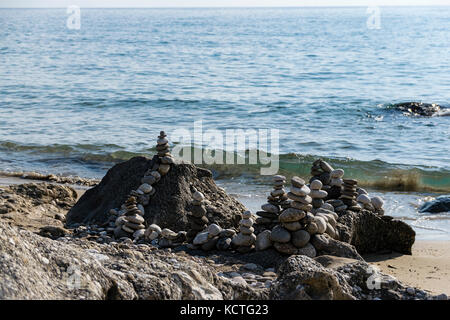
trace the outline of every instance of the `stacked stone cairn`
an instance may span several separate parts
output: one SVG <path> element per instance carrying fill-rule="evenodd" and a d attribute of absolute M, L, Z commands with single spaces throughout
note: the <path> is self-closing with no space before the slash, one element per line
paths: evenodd
<path fill-rule="evenodd" d="M 315 180 L 319 180 L 322 182 L 323 188 L 324 191 L 329 192 L 331 187 L 330 182 L 331 184 L 331 172 L 334 170 L 332 166 L 326 162 L 321 159 L 317 159 L 319 160 L 314 161 L 311 169 L 311 174 L 312 176 L 309 182 L 311 183 L 311 182 Z"/>
<path fill-rule="evenodd" d="M 327 191 L 321 190 L 323 185 L 321 181 L 319 180 L 313 180 L 310 184 L 310 188 L 311 190 L 309 194 L 312 199 L 312 204 L 313 208 L 311 211 L 316 214 L 317 209 L 321 208 L 324 204 L 324 200 L 328 195 Z"/>
<path fill-rule="evenodd" d="M 360 211 L 361 209 L 356 200 L 357 195 L 358 197 L 357 188 L 357 180 L 353 179 L 343 179 L 343 189 L 342 194 L 340 198 L 344 204 L 348 207 L 348 210 L 355 211 Z"/>
<path fill-rule="evenodd" d="M 125 203 L 126 209 L 125 215 L 117 217 L 116 224 L 117 228 L 114 232 L 117 237 L 128 237 L 132 236 L 136 240 L 137 240 L 143 237 L 145 233 L 145 227 L 144 222 L 143 213 L 137 206 L 136 197 L 130 196 Z"/>
<path fill-rule="evenodd" d="M 331 171 L 330 175 L 331 179 L 330 183 L 330 187 L 328 191 L 328 197 L 331 199 L 338 199 L 341 195 L 343 182 L 344 170 L 342 169 L 336 169 L 332 171 Z"/>
<path fill-rule="evenodd" d="M 268 197 L 268 202 L 260 207 L 263 211 L 256 212 L 257 217 L 256 222 L 257 226 L 261 226 L 265 229 L 270 229 L 274 227 L 278 222 L 278 217 L 281 210 L 289 207 L 289 201 L 284 189 L 284 185 L 286 181 L 285 177 L 281 175 L 277 175 L 273 177 L 273 189 Z"/>
<path fill-rule="evenodd" d="M 168 142 L 167 136 L 164 131 L 160 131 L 160 135 L 158 137 L 156 149 L 157 150 L 157 154 L 159 158 L 161 163 L 160 163 L 158 168 L 158 172 L 163 176 L 168 173 L 170 169 L 170 165 L 174 162 L 172 155 L 170 153 L 169 140 Z"/>
<path fill-rule="evenodd" d="M 239 231 L 232 239 L 232 244 L 236 247 L 236 251 L 243 253 L 251 252 L 250 251 L 255 248 L 254 243 L 255 245 L 256 237 L 254 232 L 252 215 L 250 211 L 246 211 L 242 214 L 242 218 L 239 223 Z"/>
<path fill-rule="evenodd" d="M 187 241 L 190 242 L 196 237 L 198 233 L 204 230 L 207 226 L 209 221 L 206 215 L 207 211 L 203 203 L 205 198 L 203 194 L 199 191 L 192 187 L 193 193 L 192 197 L 193 197 L 192 205 L 189 215 L 188 213 L 188 218 L 190 229 L 187 233 Z"/>

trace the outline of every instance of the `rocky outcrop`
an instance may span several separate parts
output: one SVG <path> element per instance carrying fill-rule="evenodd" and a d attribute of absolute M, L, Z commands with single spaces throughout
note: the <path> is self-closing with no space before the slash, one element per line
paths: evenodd
<path fill-rule="evenodd" d="M 176 254 L 150 246 L 143 246 L 120 244 L 100 245 L 91 241 L 69 238 L 60 238 L 56 240 L 41 237 L 33 233 L 10 226 L 0 222 L 0 299 L 159 299 L 267 299 L 267 290 L 254 289 L 244 283 L 237 283 L 216 275 L 216 271 L 201 259 L 182 254 Z"/>
<path fill-rule="evenodd" d="M 311 242 L 317 251 L 319 255 L 331 255 L 339 257 L 350 258 L 358 260 L 364 260 L 358 253 L 356 249 L 353 245 L 333 239 L 329 235 L 325 234 L 319 235 L 317 234 L 312 237 Z"/>
<path fill-rule="evenodd" d="M 187 215 L 191 208 L 192 187 L 204 194 L 207 212 L 207 217 L 210 223 L 218 223 L 222 228 L 236 227 L 239 221 L 239 216 L 241 212 L 245 211 L 245 207 L 216 185 L 209 170 L 203 169 L 187 163 L 173 163 L 169 172 L 165 175 L 153 187 L 157 190 L 151 198 L 148 204 L 144 206 L 145 212 L 144 218 L 148 224 L 156 223 L 162 228 L 170 227 L 173 231 L 189 230 Z M 68 223 L 93 223 L 102 224 L 108 221 L 108 213 L 110 209 L 119 208 L 125 201 L 131 190 L 137 189 L 141 184 L 141 180 L 144 175 L 155 163 L 156 159 L 150 159 L 143 157 L 136 157 L 116 165 L 110 169 L 99 184 L 86 192 L 69 212 L 67 218 Z"/>
<path fill-rule="evenodd" d="M 355 246 L 359 254 L 373 253 L 386 250 L 391 250 L 406 254 L 411 254 L 411 250 L 415 240 L 415 231 L 407 224 L 399 220 L 396 220 L 389 216 L 379 216 L 367 210 L 362 210 L 357 213 L 348 211 L 339 218 L 337 226 L 341 237 L 341 240 Z"/>
<path fill-rule="evenodd" d="M 446 212 L 450 212 L 450 195 L 443 195 L 445 196 L 440 196 L 435 199 L 436 200 L 426 202 L 420 207 L 419 212 L 424 213 L 422 212 L 437 213 Z"/>
<path fill-rule="evenodd" d="M 409 102 L 405 103 L 394 104 L 392 107 L 409 115 L 420 116 L 425 116 L 429 117 L 443 113 L 445 114 L 444 108 L 436 104 L 423 103 L 419 102 Z"/>

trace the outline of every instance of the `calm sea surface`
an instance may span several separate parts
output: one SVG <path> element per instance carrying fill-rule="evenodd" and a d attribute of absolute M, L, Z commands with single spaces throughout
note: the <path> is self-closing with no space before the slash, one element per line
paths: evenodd
<path fill-rule="evenodd" d="M 136 154 L 152 154 L 156 136 L 160 130 L 172 131 L 180 127 L 191 129 L 195 120 L 203 120 L 203 129 L 280 129 L 281 168 L 291 174 L 307 175 L 313 158 L 321 156 L 360 179 L 377 182 L 395 173 L 417 179 L 419 195 L 386 193 L 391 202 L 391 214 L 418 221 L 417 201 L 430 190 L 450 191 L 450 117 L 413 118 L 389 108 L 389 104 L 408 101 L 434 102 L 444 105 L 450 105 L 450 7 L 381 8 L 381 29 L 368 29 L 366 8 L 356 8 L 223 9 L 81 9 L 81 30 L 69 30 L 66 25 L 68 15 L 65 9 L 0 9 L 0 171 L 36 171 L 99 177 L 115 162 L 124 160 Z M 450 238 L 450 228 L 447 214 L 435 224 L 423 223 L 417 231 L 430 229 Z M 222 182 L 244 198 L 248 196 L 247 179 L 239 190 L 240 183 L 223 178 Z M 254 185 L 255 194 L 264 194 L 260 185 Z M 239 176 L 247 170 L 243 168 L 235 174 Z"/>

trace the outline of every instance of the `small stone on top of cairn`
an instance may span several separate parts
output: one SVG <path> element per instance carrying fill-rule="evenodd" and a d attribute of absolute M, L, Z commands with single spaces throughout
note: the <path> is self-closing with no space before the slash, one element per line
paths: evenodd
<path fill-rule="evenodd" d="M 192 206 L 190 212 L 187 217 L 190 225 L 190 229 L 187 233 L 187 241 L 190 242 L 195 238 L 198 233 L 202 231 L 206 228 L 209 221 L 206 215 L 207 211 L 203 203 L 205 198 L 203 194 L 192 187 L 193 193 L 192 198 L 193 196 Z"/>
<path fill-rule="evenodd" d="M 138 208 L 136 204 L 137 202 L 135 196 L 130 196 L 125 203 L 126 211 L 125 216 L 119 216 L 116 221 L 116 226 L 121 229 L 116 229 L 114 233 L 115 233 L 116 238 L 126 236 L 130 237 L 131 236 L 136 240 L 144 236 L 145 232 L 144 218 L 142 216 L 142 212 Z M 125 235 L 123 232 L 120 231 L 125 231 Z"/>
<path fill-rule="evenodd" d="M 242 214 L 242 218 L 239 223 L 239 233 L 234 236 L 232 240 L 232 244 L 237 248 L 236 250 L 241 253 L 246 253 L 252 250 L 256 246 L 254 246 L 256 239 L 254 232 L 252 215 L 250 211 L 246 211 Z"/>
<path fill-rule="evenodd" d="M 289 206 L 289 201 L 284 189 L 284 185 L 286 181 L 285 177 L 281 175 L 275 175 L 273 178 L 273 189 L 268 197 L 268 202 L 260 207 L 263 211 L 255 212 L 259 217 L 255 220 L 258 226 L 262 225 L 266 228 L 272 228 L 278 221 L 278 216 L 280 212 L 281 208 L 285 208 Z"/>

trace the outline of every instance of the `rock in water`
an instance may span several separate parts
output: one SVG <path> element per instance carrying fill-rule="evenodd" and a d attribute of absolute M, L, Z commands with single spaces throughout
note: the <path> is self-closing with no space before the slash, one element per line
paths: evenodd
<path fill-rule="evenodd" d="M 144 205 L 145 211 L 144 217 L 148 224 L 155 223 L 164 228 L 168 227 L 175 231 L 188 230 L 187 209 L 191 202 L 191 185 L 201 192 L 211 205 L 207 212 L 211 215 L 210 222 L 216 223 L 224 228 L 237 227 L 240 213 L 247 210 L 242 204 L 226 193 L 216 185 L 209 170 L 199 168 L 191 164 L 175 164 L 171 164 L 171 170 L 152 186 L 156 191 L 149 201 L 148 205 Z M 145 173 L 157 163 L 158 158 L 156 155 L 152 160 L 145 157 L 135 157 L 125 162 L 116 165 L 110 169 L 99 184 L 86 192 L 72 208 L 67 215 L 67 223 L 91 223 L 102 224 L 108 222 L 110 209 L 120 207 L 128 197 L 131 190 L 136 190 L 142 184 L 141 180 Z"/>
<path fill-rule="evenodd" d="M 435 213 L 446 212 L 450 212 L 450 195 L 445 195 L 447 196 L 443 196 L 437 197 L 434 201 L 430 201 L 425 203 L 420 207 L 419 212 L 426 212 Z"/>
<path fill-rule="evenodd" d="M 427 116 L 427 117 L 439 114 L 444 108 L 436 104 L 432 104 L 415 102 L 406 102 L 408 103 L 404 103 L 394 104 L 393 106 L 394 108 L 410 115 L 421 116 Z"/>

